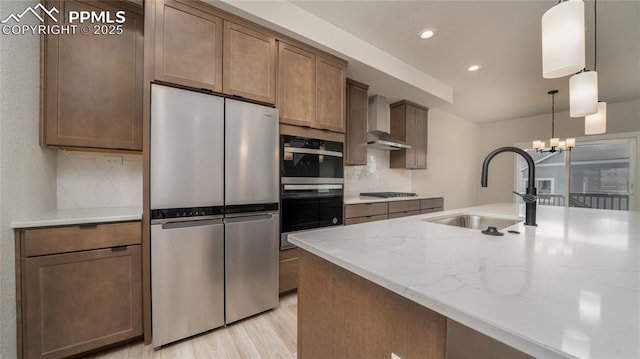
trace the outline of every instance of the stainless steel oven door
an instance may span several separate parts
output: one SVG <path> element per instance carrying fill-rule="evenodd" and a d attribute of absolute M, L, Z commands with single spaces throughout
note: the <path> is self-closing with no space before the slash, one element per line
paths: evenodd
<path fill-rule="evenodd" d="M 301 179 L 309 179 L 324 180 L 324 183 L 335 183 L 327 179 L 343 179 L 343 143 L 285 135 L 281 135 L 281 167 L 283 182 L 286 179 L 295 181 Z"/>
<path fill-rule="evenodd" d="M 342 224 L 343 222 L 343 184 L 283 184 L 281 194 L 281 249 L 285 249 L 295 247 L 287 241 L 288 234 L 295 232 Z"/>

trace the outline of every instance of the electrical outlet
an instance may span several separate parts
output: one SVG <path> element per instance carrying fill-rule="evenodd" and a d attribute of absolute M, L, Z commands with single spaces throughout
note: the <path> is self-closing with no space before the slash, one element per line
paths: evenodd
<path fill-rule="evenodd" d="M 111 166 L 123 166 L 123 156 L 105 156 L 106 163 Z"/>
<path fill-rule="evenodd" d="M 402 359 L 401 357 L 396 354 L 392 352 L 391 355 L 391 359 Z"/>

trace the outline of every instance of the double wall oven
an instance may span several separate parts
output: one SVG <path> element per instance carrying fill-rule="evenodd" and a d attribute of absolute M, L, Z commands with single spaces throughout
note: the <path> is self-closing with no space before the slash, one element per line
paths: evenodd
<path fill-rule="evenodd" d="M 281 135 L 281 238 L 280 249 L 294 248 L 288 241 L 288 235 L 293 232 L 308 230 L 317 228 L 342 224 L 343 212 L 343 143 L 289 135 Z"/>

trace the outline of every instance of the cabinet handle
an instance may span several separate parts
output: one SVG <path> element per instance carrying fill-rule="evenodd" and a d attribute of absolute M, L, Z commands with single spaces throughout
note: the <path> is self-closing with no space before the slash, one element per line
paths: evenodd
<path fill-rule="evenodd" d="M 127 246 L 125 245 L 121 246 L 117 246 L 111 247 L 111 251 L 113 252 L 120 251 L 125 251 L 127 250 Z"/>
<path fill-rule="evenodd" d="M 77 226 L 81 229 L 88 229 L 95 228 L 99 225 L 95 223 L 90 223 L 88 224 L 80 224 Z"/>

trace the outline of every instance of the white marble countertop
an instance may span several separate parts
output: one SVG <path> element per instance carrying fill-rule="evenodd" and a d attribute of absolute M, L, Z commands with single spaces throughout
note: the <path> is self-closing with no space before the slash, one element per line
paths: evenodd
<path fill-rule="evenodd" d="M 10 224 L 12 228 L 26 228 L 80 224 L 140 220 L 142 216 L 142 206 L 132 206 L 130 207 L 116 207 L 94 208 L 55 210 L 35 215 L 19 220 L 14 221 Z"/>
<path fill-rule="evenodd" d="M 417 200 L 421 199 L 434 198 L 439 198 L 443 196 L 423 195 L 418 194 L 417 196 L 407 197 L 402 197 L 382 198 L 365 196 L 353 197 L 345 197 L 343 203 L 346 205 L 368 203 L 385 202 L 396 201 Z"/>
<path fill-rule="evenodd" d="M 289 240 L 300 247 L 439 313 L 533 356 L 545 358 L 640 358 L 640 212 L 629 212 L 543 206 L 538 206 L 538 227 L 525 226 L 520 223 L 504 229 L 505 235 L 501 237 L 488 236 L 474 230 L 421 221 L 457 213 L 481 214 L 496 217 L 515 218 L 524 216 L 524 206 L 515 204 L 494 204 L 375 222 L 323 229 L 290 235 Z M 506 233 L 508 229 L 519 230 L 521 234 Z"/>

